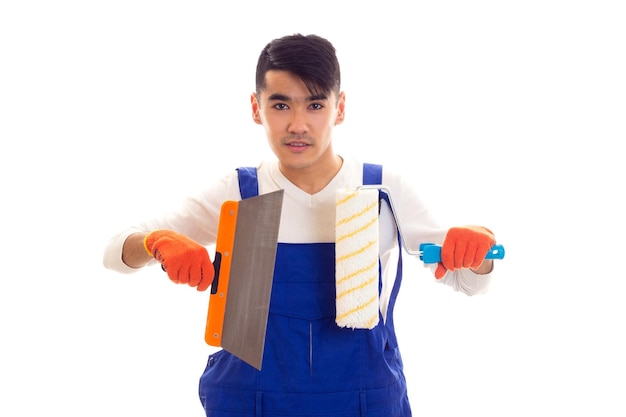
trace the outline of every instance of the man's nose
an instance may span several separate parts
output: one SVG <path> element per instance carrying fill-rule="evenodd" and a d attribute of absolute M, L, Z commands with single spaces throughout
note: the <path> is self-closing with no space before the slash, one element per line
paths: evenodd
<path fill-rule="evenodd" d="M 293 109 L 291 113 L 291 118 L 289 123 L 288 130 L 290 133 L 294 133 L 299 134 L 305 133 L 308 131 L 307 122 L 306 110 Z"/>

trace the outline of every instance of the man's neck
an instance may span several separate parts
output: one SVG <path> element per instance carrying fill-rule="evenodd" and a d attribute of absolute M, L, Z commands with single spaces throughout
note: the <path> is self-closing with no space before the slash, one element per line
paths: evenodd
<path fill-rule="evenodd" d="M 312 195 L 318 193 L 326 187 L 338 173 L 343 163 L 343 159 L 338 155 L 334 155 L 327 164 L 311 166 L 304 168 L 293 168 L 284 166 L 279 164 L 280 171 L 289 181 L 305 192 Z"/>

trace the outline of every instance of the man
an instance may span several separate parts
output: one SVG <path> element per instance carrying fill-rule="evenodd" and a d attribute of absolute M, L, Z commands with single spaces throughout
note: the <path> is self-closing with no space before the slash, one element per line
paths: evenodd
<path fill-rule="evenodd" d="M 234 170 L 197 195 L 188 199 L 176 212 L 146 222 L 113 237 L 105 251 L 105 267 L 122 272 L 132 272 L 154 261 L 159 262 L 171 280 L 204 291 L 210 286 L 215 272 L 205 246 L 215 242 L 222 202 L 283 189 L 284 195 L 262 370 L 257 370 L 224 350 L 211 355 L 200 381 L 200 398 L 207 416 L 365 416 L 390 417 L 411 415 L 402 363 L 393 325 L 393 309 L 401 278 L 401 267 L 396 277 L 388 279 L 385 273 L 393 250 L 398 244 L 398 231 L 388 204 L 380 204 L 379 259 L 380 319 L 373 328 L 344 328 L 335 323 L 335 229 L 336 191 L 342 189 L 356 189 L 368 177 L 388 188 L 407 244 L 414 248 L 423 242 L 442 243 L 442 260 L 432 268 L 437 281 L 471 295 L 486 292 L 493 261 L 484 259 L 495 238 L 489 229 L 477 226 L 442 228 L 408 184 L 392 171 L 346 158 L 333 152 L 332 129 L 345 120 L 345 95 L 340 89 L 340 68 L 332 44 L 319 36 L 298 34 L 273 40 L 261 52 L 257 65 L 256 90 L 250 97 L 253 122 L 263 126 L 270 146 L 277 158 L 260 164 L 255 170 Z"/>

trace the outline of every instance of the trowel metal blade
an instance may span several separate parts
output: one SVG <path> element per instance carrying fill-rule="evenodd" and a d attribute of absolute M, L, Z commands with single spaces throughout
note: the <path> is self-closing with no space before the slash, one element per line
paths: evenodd
<path fill-rule="evenodd" d="M 261 370 L 269 309 L 280 220 L 284 190 L 273 192 L 242 200 L 237 203 L 235 232 L 230 255 L 230 263 L 226 293 L 222 290 L 220 295 L 225 297 L 220 346 L 257 369 Z M 221 253 L 222 263 L 225 257 Z M 205 338 L 211 338 L 208 333 Z"/>

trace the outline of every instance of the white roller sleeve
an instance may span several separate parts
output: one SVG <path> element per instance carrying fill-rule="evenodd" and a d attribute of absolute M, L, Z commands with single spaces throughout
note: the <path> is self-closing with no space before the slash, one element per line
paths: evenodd
<path fill-rule="evenodd" d="M 336 324 L 341 327 L 371 329 L 377 325 L 379 321 L 378 262 L 379 258 L 378 190 L 372 189 L 363 189 L 359 190 L 338 190 L 336 204 Z"/>

